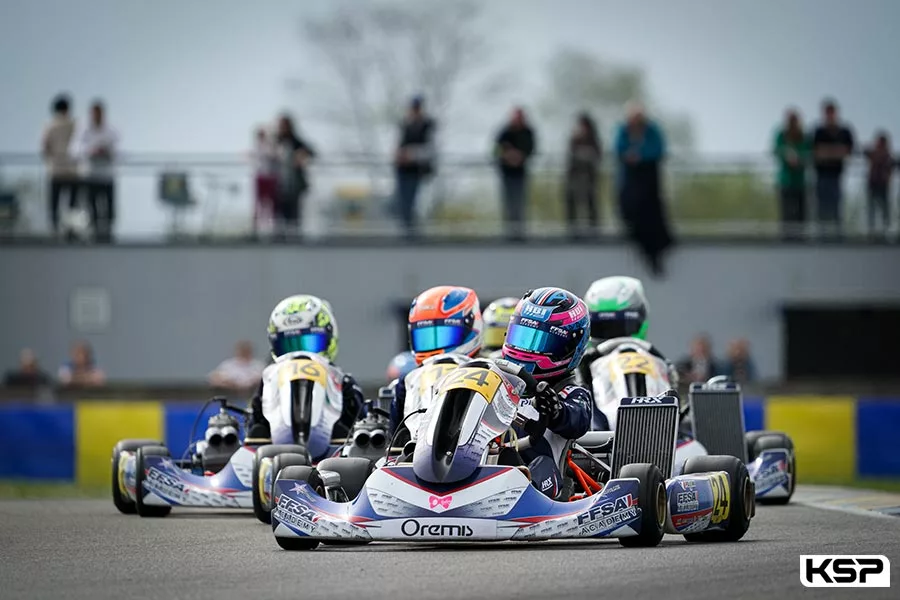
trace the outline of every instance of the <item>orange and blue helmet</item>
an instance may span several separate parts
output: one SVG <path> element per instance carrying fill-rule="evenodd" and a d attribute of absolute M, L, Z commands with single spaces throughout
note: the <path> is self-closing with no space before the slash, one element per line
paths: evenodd
<path fill-rule="evenodd" d="M 545 287 L 527 292 L 518 304 L 512 317 L 502 350 L 503 358 L 523 366 L 537 379 L 553 378 L 572 372 L 579 364 L 589 341 L 590 329 L 590 319 L 587 307 L 583 300 L 569 291 L 559 288 Z"/>
<path fill-rule="evenodd" d="M 474 356 L 482 349 L 483 324 L 478 297 L 473 289 L 456 286 L 439 286 L 427 290 L 418 295 L 411 304 L 408 321 L 410 349 L 414 354 L 416 363 L 420 364 L 428 358 L 445 353 L 455 353 Z"/>

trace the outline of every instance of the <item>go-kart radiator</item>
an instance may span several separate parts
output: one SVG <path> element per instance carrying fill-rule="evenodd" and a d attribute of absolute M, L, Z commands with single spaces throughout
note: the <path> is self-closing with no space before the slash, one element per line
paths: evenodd
<path fill-rule="evenodd" d="M 659 467 L 664 479 L 671 477 L 673 467 L 679 416 L 679 400 L 672 396 L 623 398 L 617 411 L 617 423 L 612 452 L 611 476 L 615 479 L 624 465 L 636 463 L 651 463 Z"/>
<path fill-rule="evenodd" d="M 698 383 L 692 384 L 689 391 L 690 416 L 695 437 L 711 455 L 727 455 L 736 457 L 747 463 L 744 416 L 740 385 L 733 383 L 717 383 L 713 380 L 706 384 Z"/>

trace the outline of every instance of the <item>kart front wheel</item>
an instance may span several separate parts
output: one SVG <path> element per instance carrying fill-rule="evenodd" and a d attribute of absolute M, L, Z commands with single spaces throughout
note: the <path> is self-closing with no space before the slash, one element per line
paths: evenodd
<path fill-rule="evenodd" d="M 783 449 L 788 451 L 789 455 L 789 459 L 786 466 L 789 482 L 789 488 L 788 495 L 783 497 L 762 497 L 757 500 L 760 504 L 781 505 L 788 504 L 794 492 L 796 484 L 796 461 L 793 442 L 789 436 L 780 432 L 760 432 L 762 433 L 753 440 L 753 445 L 748 458 L 752 462 L 765 450 Z"/>
<path fill-rule="evenodd" d="M 259 521 L 265 524 L 271 524 L 271 498 L 267 497 L 270 491 L 265 482 L 267 471 L 269 471 L 273 482 L 277 472 L 271 471 L 273 459 L 278 455 L 284 453 L 290 453 L 306 455 L 306 447 L 292 444 L 271 444 L 258 447 L 254 455 L 252 473 L 252 502 L 254 514 Z"/>
<path fill-rule="evenodd" d="M 687 459 L 682 474 L 693 474 L 723 471 L 727 473 L 728 485 L 725 504 L 727 508 L 726 525 L 724 529 L 685 534 L 685 539 L 690 542 L 732 542 L 740 540 L 748 530 L 755 503 L 754 487 L 744 463 L 738 458 L 731 456 L 698 456 Z"/>
<path fill-rule="evenodd" d="M 121 463 L 122 459 L 122 452 L 134 453 L 139 448 L 146 446 L 157 446 L 161 444 L 158 440 L 140 439 L 128 439 L 118 442 L 113 450 L 112 455 L 111 489 L 114 504 L 118 511 L 123 514 L 137 514 L 135 502 L 127 496 L 124 489 L 125 485 L 123 467 Z"/>
<path fill-rule="evenodd" d="M 657 466 L 649 463 L 626 464 L 620 471 L 618 478 L 635 478 L 639 479 L 638 500 L 638 505 L 641 511 L 640 530 L 638 536 L 623 537 L 618 539 L 621 545 L 627 547 L 656 547 L 664 536 L 668 502 L 665 485 L 661 472 Z"/>
<path fill-rule="evenodd" d="M 171 506 L 159 506 L 145 505 L 143 502 L 143 484 L 145 473 L 144 458 L 148 456 L 159 456 L 170 457 L 168 449 L 162 446 L 144 446 L 136 450 L 135 461 L 135 501 L 137 514 L 142 517 L 163 517 L 168 515 L 171 511 Z"/>

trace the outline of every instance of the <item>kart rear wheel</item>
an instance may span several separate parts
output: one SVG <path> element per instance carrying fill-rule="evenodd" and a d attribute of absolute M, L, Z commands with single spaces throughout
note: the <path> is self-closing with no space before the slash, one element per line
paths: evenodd
<path fill-rule="evenodd" d="M 324 486 L 315 468 L 308 466 L 302 466 L 293 465 L 285 467 L 278 472 L 273 482 L 273 489 L 278 480 L 286 479 L 306 482 L 319 495 L 324 497 L 325 493 Z M 275 536 L 276 543 L 283 549 L 290 551 L 297 551 L 312 550 L 319 546 L 320 541 L 304 537 L 288 538 Z"/>
<path fill-rule="evenodd" d="M 145 446 L 158 446 L 161 442 L 156 440 L 144 439 L 127 439 L 117 443 L 112 452 L 112 470 L 111 485 L 113 501 L 115 506 L 120 513 L 125 514 L 136 514 L 136 507 L 135 502 L 122 493 L 122 489 L 123 483 L 119 465 L 122 452 L 134 452 L 139 448 Z"/>
<path fill-rule="evenodd" d="M 649 463 L 626 464 L 620 471 L 618 478 L 629 478 L 633 477 L 639 479 L 638 501 L 641 512 L 640 525 L 640 533 L 636 536 L 618 538 L 621 545 L 627 547 L 656 547 L 662 539 L 665 532 L 665 527 L 668 501 L 665 486 L 661 472 L 657 466 Z"/>
<path fill-rule="evenodd" d="M 270 462 L 265 468 L 271 468 L 271 460 L 280 453 L 292 453 L 306 456 L 307 452 L 304 446 L 292 444 L 270 444 L 259 447 L 254 454 L 252 473 L 252 501 L 254 514 L 259 521 L 269 525 L 271 521 L 270 514 L 271 507 L 266 505 L 263 499 L 263 494 L 269 491 L 264 487 L 265 471 L 262 467 L 264 459 Z M 272 478 L 274 482 L 276 472 Z"/>
<path fill-rule="evenodd" d="M 137 449 L 135 459 L 135 500 L 137 514 L 142 517 L 166 517 L 171 511 L 172 506 L 148 506 L 143 503 L 143 484 L 145 472 L 144 461 L 144 457 L 151 456 L 170 456 L 169 450 L 163 446 L 145 446 Z"/>
<path fill-rule="evenodd" d="M 777 505 L 784 505 L 789 503 L 793 495 L 796 484 L 796 461 L 793 442 L 789 436 L 781 432 L 758 432 L 763 434 L 755 438 L 752 450 L 748 455 L 751 461 L 756 459 L 764 450 L 777 449 L 787 449 L 790 453 L 790 459 L 787 464 L 789 480 L 789 491 L 787 496 L 768 498 L 764 497 L 757 500 L 760 504 Z"/>
<path fill-rule="evenodd" d="M 375 465 L 373 461 L 367 458 L 359 457 L 344 457 L 340 458 L 330 458 L 320 461 L 317 466 L 317 470 L 337 472 L 340 476 L 341 486 L 347 497 L 348 501 L 352 501 L 358 496 L 370 474 L 374 471 Z"/>
<path fill-rule="evenodd" d="M 724 530 L 714 530 L 697 533 L 685 534 L 685 539 L 690 542 L 732 542 L 740 540 L 748 530 L 755 503 L 754 488 L 745 464 L 737 458 L 730 456 L 713 456 L 693 456 L 685 462 L 683 474 L 692 474 L 722 471 L 727 472 L 729 483 L 729 496 L 730 500 L 728 508 L 727 525 Z"/>

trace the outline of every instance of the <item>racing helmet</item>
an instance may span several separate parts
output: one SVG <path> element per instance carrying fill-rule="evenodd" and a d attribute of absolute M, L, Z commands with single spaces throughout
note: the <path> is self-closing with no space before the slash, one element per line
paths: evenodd
<path fill-rule="evenodd" d="M 491 302 L 485 309 L 483 313 L 484 328 L 484 346 L 483 350 L 486 352 L 498 350 L 502 348 L 510 320 L 518 303 L 518 299 L 511 297 L 504 297 Z"/>
<path fill-rule="evenodd" d="M 408 325 L 410 348 L 418 365 L 430 357 L 446 353 L 458 353 L 474 357 L 481 349 L 483 324 L 479 301 L 475 292 L 470 288 L 454 286 L 439 286 L 424 291 L 412 301 L 409 313 Z"/>
<path fill-rule="evenodd" d="M 405 351 L 398 354 L 391 360 L 388 366 L 386 375 L 389 382 L 403 377 L 418 366 L 413 353 L 409 351 Z"/>
<path fill-rule="evenodd" d="M 591 327 L 591 338 L 596 342 L 619 337 L 633 337 L 646 340 L 649 324 L 649 307 L 641 281 L 633 277 L 621 276 L 612 276 L 593 281 L 584 298 L 590 313 Z"/>
<path fill-rule="evenodd" d="M 590 320 L 585 302 L 570 292 L 557 287 L 544 287 L 526 293 L 514 311 L 502 350 L 503 358 L 523 366 L 536 379 L 555 377 L 573 371 L 578 365 L 588 344 Z"/>
<path fill-rule="evenodd" d="M 272 355 L 275 359 L 291 352 L 303 351 L 319 354 L 331 361 L 335 359 L 338 353 L 338 327 L 330 303 L 312 295 L 293 295 L 279 302 L 270 315 L 267 332 Z"/>

